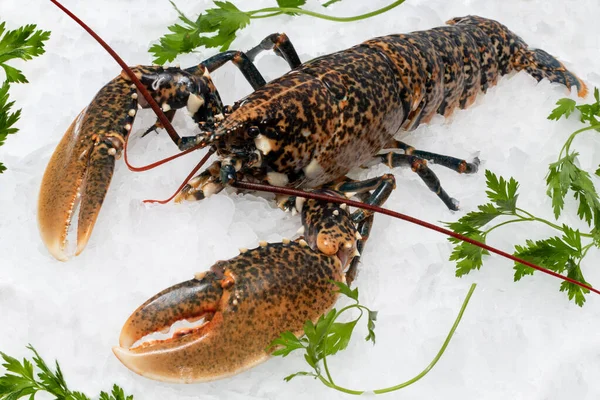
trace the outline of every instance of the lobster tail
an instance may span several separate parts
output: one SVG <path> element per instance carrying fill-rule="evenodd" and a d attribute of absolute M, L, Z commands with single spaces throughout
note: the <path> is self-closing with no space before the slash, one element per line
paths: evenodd
<path fill-rule="evenodd" d="M 576 86 L 579 97 L 585 97 L 588 92 L 586 84 L 579 78 L 571 72 L 567 70 L 563 64 L 553 56 L 540 49 L 523 49 L 517 53 L 513 59 L 513 65 L 516 71 L 524 70 L 539 81 L 545 78 L 552 82 L 563 84 L 569 89 Z"/>
<path fill-rule="evenodd" d="M 583 81 L 574 74 L 566 69 L 564 65 L 555 57 L 540 49 L 529 49 L 528 45 L 518 36 L 501 23 L 477 16 L 456 17 L 446 23 L 468 29 L 472 36 L 473 32 L 482 31 L 488 38 L 493 47 L 498 66 L 498 75 L 504 75 L 514 71 L 525 71 L 539 81 L 545 78 L 552 82 L 563 84 L 568 90 L 576 86 L 579 97 L 585 97 L 588 91 L 587 87 Z"/>

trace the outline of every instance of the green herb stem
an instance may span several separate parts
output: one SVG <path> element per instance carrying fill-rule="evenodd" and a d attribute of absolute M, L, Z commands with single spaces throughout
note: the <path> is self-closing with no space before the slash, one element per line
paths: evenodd
<path fill-rule="evenodd" d="M 571 145 L 576 136 L 586 131 L 598 129 L 598 125 L 593 125 L 582 128 L 572 133 L 567 140 L 561 149 L 559 155 L 558 160 L 562 159 L 563 157 L 563 151 L 565 154 L 565 156 L 569 154 Z"/>
<path fill-rule="evenodd" d="M 274 12 L 262 15 L 253 15 L 249 18 L 254 19 L 259 19 L 272 17 L 284 14 L 284 12 L 282 11 L 277 11 L 279 12 Z"/>
<path fill-rule="evenodd" d="M 416 382 L 422 378 L 434 367 L 441 357 L 446 349 L 452 338 L 461 320 L 472 295 L 476 287 L 476 283 L 473 283 L 463 303 L 459 313 L 454 323 L 441 348 L 431 363 L 419 374 L 413 378 L 401 384 L 387 388 L 372 391 L 376 394 L 381 394 L 395 391 L 408 386 Z"/>
<path fill-rule="evenodd" d="M 448 346 L 462 318 L 468 304 L 477 285 L 474 282 L 471 286 L 452 327 L 436 356 L 424 370 L 416 376 L 409 380 L 400 384 L 385 388 L 371 391 L 375 394 L 382 394 L 398 390 L 408 386 L 418 381 L 422 378 L 436 365 Z M 335 384 L 332 378 L 328 368 L 325 356 L 323 356 L 323 364 L 327 377 L 324 377 L 320 374 L 317 375 L 321 382 L 328 387 L 347 394 L 358 395 L 365 393 L 364 391 L 349 389 Z M 355 307 L 361 310 L 361 317 L 364 309 L 368 311 L 366 307 L 356 304 L 345 307 L 338 312 L 335 317 L 329 325 L 330 326 L 343 312 Z"/>
<path fill-rule="evenodd" d="M 533 221 L 533 219 L 525 218 L 518 218 L 520 219 L 516 219 L 508 220 L 493 226 L 487 230 L 483 232 L 482 233 L 483 236 L 487 236 L 487 234 L 500 227 L 506 225 L 513 223 L 528 221 Z"/>
<path fill-rule="evenodd" d="M 391 4 L 380 9 L 361 15 L 350 17 L 336 17 L 298 8 L 286 8 L 272 7 L 246 12 L 250 17 L 252 19 L 259 18 L 262 16 L 256 16 L 256 14 L 271 13 L 286 13 L 307 15 L 313 17 L 336 22 L 351 22 L 369 18 L 386 12 L 402 4 L 406 0 L 397 0 Z"/>

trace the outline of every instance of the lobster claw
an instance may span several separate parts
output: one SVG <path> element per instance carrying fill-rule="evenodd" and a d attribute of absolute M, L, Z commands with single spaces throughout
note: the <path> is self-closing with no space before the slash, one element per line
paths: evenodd
<path fill-rule="evenodd" d="M 139 106 L 146 109 L 149 105 L 140 95 L 126 74 L 122 73 L 102 88 L 96 95 L 88 107 L 82 111 L 66 132 L 56 149 L 46 169 L 42 182 L 38 203 L 38 223 L 43 241 L 53 257 L 65 262 L 72 254 L 78 255 L 86 246 L 109 186 L 115 168 L 115 159 L 120 157 L 126 137 L 131 129 Z M 176 110 L 185 107 L 197 119 L 205 118 L 209 114 L 205 96 L 212 83 L 204 68 L 194 68 L 189 72 L 174 68 L 138 66 L 132 69 L 138 78 L 172 119 Z M 78 220 L 76 246 L 72 246 L 67 242 L 73 220 Z"/>
<path fill-rule="evenodd" d="M 113 352 L 126 367 L 139 374 L 152 379 L 177 383 L 201 382 L 227 377 L 248 369 L 268 358 L 267 346 L 284 331 L 299 333 L 306 319 L 315 320 L 332 306 L 337 298 L 332 280 L 342 280 L 342 266 L 339 259 L 314 252 L 306 243 L 287 242 L 267 244 L 252 250 L 247 250 L 230 260 L 217 262 L 208 272 L 200 274 L 194 279 L 174 286 L 158 294 L 137 309 L 125 323 L 120 336 L 120 347 L 114 347 Z M 132 348 L 137 341 L 152 333 L 168 330 L 172 324 L 183 319 L 194 320 L 202 319 L 201 326 L 177 330 L 171 338 L 150 341 Z"/>
<path fill-rule="evenodd" d="M 66 132 L 51 158 L 43 177 L 38 202 L 38 223 L 42 239 L 51 254 L 59 260 L 66 261 L 73 254 L 78 255 L 84 248 L 89 238 L 110 183 L 114 171 L 115 161 L 121 154 L 125 137 L 131 128 L 137 108 L 137 90 L 131 87 L 130 82 L 119 76 L 102 88 L 88 107 L 81 112 Z M 72 220 L 77 220 L 77 233 L 76 246 L 71 246 L 67 241 Z"/>

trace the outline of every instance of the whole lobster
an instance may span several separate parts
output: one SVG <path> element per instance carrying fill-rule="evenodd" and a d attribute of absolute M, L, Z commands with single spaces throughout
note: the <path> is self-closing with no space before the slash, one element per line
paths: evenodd
<path fill-rule="evenodd" d="M 353 48 L 301 64 L 285 35 L 272 35 L 245 55 L 240 52 L 223 53 L 187 70 L 157 67 L 137 67 L 136 73 L 171 119 L 175 111 L 186 106 L 201 129 L 199 135 L 174 138 L 180 150 L 209 146 L 220 158 L 181 191 L 178 199 L 202 199 L 235 182 L 245 180 L 331 191 L 381 205 L 395 184 L 390 176 L 358 183 L 344 178 L 349 170 L 375 160 L 392 166 L 409 165 L 450 209 L 457 209 L 457 202 L 446 193 L 425 161 L 430 160 L 459 172 L 476 172 L 478 163 L 421 151 L 393 139 L 400 130 L 410 130 L 428 121 L 437 113 L 447 116 L 458 107 L 468 107 L 479 92 L 496 83 L 498 76 L 514 70 L 525 70 L 539 80 L 544 78 L 575 88 L 584 97 L 586 85 L 543 50 L 532 50 L 517 36 L 497 22 L 475 16 L 450 20 L 452 26 L 370 40 Z M 267 244 L 215 266 L 192 281 L 170 288 L 149 300 L 128 321 L 121 335 L 121 345 L 128 348 L 148 333 L 164 329 L 179 319 L 204 317 L 207 322 L 200 327 L 175 334 L 174 339 L 146 343 L 130 350 L 119 348 L 114 351 L 124 363 L 137 372 L 156 379 L 187 382 L 221 378 L 248 368 L 266 357 L 265 345 L 284 329 L 297 332 L 306 318 L 315 319 L 334 303 L 329 280 L 353 275 L 356 248 L 364 244 L 357 229 L 367 236 L 373 218 L 360 210 L 351 216 L 330 203 L 284 201 L 284 206 L 301 210 L 308 242 Z M 77 253 L 85 246 L 107 189 L 114 166 L 135 116 L 139 95 L 126 76 L 119 76 L 105 86 L 69 129 L 47 168 L 40 196 L 40 226 L 45 243 L 55 257 L 65 259 L 66 237 L 71 217 L 80 201 Z M 230 59 L 238 65 L 257 91 L 230 107 L 224 107 L 208 73 Z M 295 69 L 266 85 L 251 62 L 260 50 L 273 48 Z M 271 329 L 258 329 L 261 337 L 248 338 L 236 330 L 243 321 L 250 323 L 267 317 Z M 344 231 L 321 241 L 311 222 Z M 406 154 L 391 153 L 377 154 L 384 149 L 402 149 Z M 329 218 L 332 214 L 343 219 L 334 224 Z M 312 209 L 319 218 L 309 218 Z"/>

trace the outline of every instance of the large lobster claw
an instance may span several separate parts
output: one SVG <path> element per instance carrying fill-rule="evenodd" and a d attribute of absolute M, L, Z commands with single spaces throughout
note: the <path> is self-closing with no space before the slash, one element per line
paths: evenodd
<path fill-rule="evenodd" d="M 65 261 L 73 254 L 78 255 L 86 246 L 109 186 L 115 166 L 115 158 L 119 158 L 127 135 L 131 129 L 138 106 L 147 107 L 147 102 L 139 96 L 138 91 L 123 72 L 99 91 L 88 107 L 83 110 L 67 130 L 50 160 L 43 178 L 38 203 L 38 221 L 42 239 L 52 255 L 59 260 Z M 204 93 L 211 82 L 200 67 L 187 72 L 177 68 L 149 67 L 138 66 L 133 70 L 165 112 L 170 111 L 169 116 L 173 117 L 175 110 L 185 107 L 199 120 L 206 112 Z M 76 246 L 69 246 L 67 238 L 73 220 L 77 220 L 77 235 Z"/>
<path fill-rule="evenodd" d="M 137 373 L 152 379 L 180 383 L 200 382 L 222 378 L 241 372 L 266 359 L 270 355 L 266 347 L 284 331 L 300 333 L 306 320 L 314 321 L 334 305 L 337 295 L 333 281 L 343 281 L 345 269 L 356 254 L 356 230 L 347 211 L 336 204 L 308 200 L 302 210 L 306 241 L 273 243 L 262 242 L 260 247 L 252 250 L 243 250 L 238 256 L 226 261 L 219 261 L 206 272 L 197 275 L 195 279 L 171 287 L 153 297 L 135 311 L 125 323 L 120 336 L 120 346 L 112 350 L 125 366 Z M 184 319 L 191 321 L 202 320 L 202 324 L 193 328 L 180 329 L 169 339 L 148 341 L 135 347 L 134 345 L 153 333 L 169 331 L 173 324 Z"/>
<path fill-rule="evenodd" d="M 115 158 L 119 156 L 123 147 L 124 139 L 131 127 L 137 108 L 137 90 L 125 79 L 119 76 L 102 88 L 88 107 L 81 112 L 66 132 L 50 160 L 43 178 L 38 203 L 38 223 L 42 238 L 47 248 L 54 257 L 65 262 L 74 250 L 67 248 L 67 237 L 72 219 L 77 219 L 77 242 L 75 254 L 79 254 L 87 243 L 110 183 L 115 165 Z"/>
<path fill-rule="evenodd" d="M 265 360 L 269 354 L 266 347 L 285 330 L 299 334 L 306 319 L 315 320 L 332 306 L 337 298 L 332 281 L 344 279 L 339 258 L 327 256 L 312 250 L 306 243 L 287 242 L 269 244 L 244 252 L 231 260 L 217 262 L 209 271 L 199 275 L 194 279 L 174 286 L 156 295 L 136 310 L 126 322 L 120 336 L 120 347 L 113 348 L 115 355 L 130 369 L 139 374 L 152 379 L 178 383 L 200 382 L 222 378 L 241 372 Z M 200 327 L 180 329 L 172 338 L 147 342 L 132 348 L 135 342 L 152 333 L 169 329 L 173 323 L 184 319 L 197 320 L 203 318 L 203 323 Z"/>

